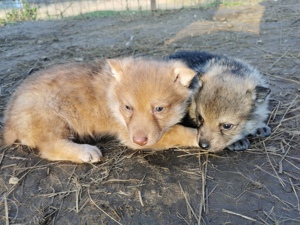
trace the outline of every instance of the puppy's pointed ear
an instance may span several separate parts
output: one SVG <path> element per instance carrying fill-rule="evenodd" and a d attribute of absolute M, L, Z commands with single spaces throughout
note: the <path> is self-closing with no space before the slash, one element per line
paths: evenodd
<path fill-rule="evenodd" d="M 260 103 L 264 102 L 268 95 L 270 94 L 271 90 L 268 88 L 261 86 L 256 86 L 254 90 L 254 100 L 259 103 Z"/>
<path fill-rule="evenodd" d="M 196 76 L 196 72 L 193 70 L 187 67 L 181 66 L 179 66 L 175 68 L 173 72 L 175 77 L 174 82 L 179 82 L 182 86 L 189 87 L 192 82 L 194 77 Z"/>
<path fill-rule="evenodd" d="M 106 59 L 106 60 L 110 67 L 111 72 L 113 77 L 115 77 L 116 80 L 119 81 L 123 78 L 123 73 L 121 64 L 120 60 L 116 59 Z"/>

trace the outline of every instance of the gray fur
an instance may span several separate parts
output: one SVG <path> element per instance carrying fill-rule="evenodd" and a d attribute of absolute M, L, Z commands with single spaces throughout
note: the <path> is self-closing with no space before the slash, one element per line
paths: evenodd
<path fill-rule="evenodd" d="M 189 109 L 189 115 L 196 123 L 200 114 L 204 118 L 204 122 L 198 127 L 198 133 L 199 145 L 204 142 L 208 141 L 211 148 L 209 151 L 219 151 L 225 148 L 235 151 L 245 150 L 249 147 L 250 143 L 246 136 L 251 135 L 263 137 L 271 135 L 271 130 L 265 123 L 269 113 L 268 107 L 270 90 L 260 72 L 252 66 L 242 60 L 205 52 L 191 52 L 186 51 L 182 52 L 178 52 L 168 57 L 170 59 L 180 59 L 197 72 L 201 88 L 194 96 L 194 101 L 190 106 L 194 109 Z M 221 130 L 218 135 L 216 131 L 222 123 L 233 123 L 235 127 L 231 130 Z M 195 113 L 191 112 L 195 109 Z"/>

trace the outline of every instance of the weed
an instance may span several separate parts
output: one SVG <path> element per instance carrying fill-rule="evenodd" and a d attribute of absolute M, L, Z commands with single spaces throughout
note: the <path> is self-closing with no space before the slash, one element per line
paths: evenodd
<path fill-rule="evenodd" d="M 6 14 L 6 22 L 9 23 L 23 21 L 32 20 L 36 20 L 37 18 L 37 7 L 32 7 L 27 1 L 23 0 L 22 0 L 22 5 L 24 6 L 20 9 L 14 9 Z"/>

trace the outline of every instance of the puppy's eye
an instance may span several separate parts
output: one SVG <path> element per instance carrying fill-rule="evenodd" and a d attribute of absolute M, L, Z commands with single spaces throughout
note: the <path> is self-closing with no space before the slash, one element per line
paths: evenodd
<path fill-rule="evenodd" d="M 221 125 L 221 128 L 224 130 L 231 130 L 233 128 L 233 124 L 227 123 L 225 123 Z"/>
<path fill-rule="evenodd" d="M 129 111 L 132 111 L 132 108 L 130 106 L 126 105 L 125 104 L 125 109 Z"/>
<path fill-rule="evenodd" d="M 154 112 L 162 112 L 164 109 L 164 107 L 155 107 L 154 110 Z"/>

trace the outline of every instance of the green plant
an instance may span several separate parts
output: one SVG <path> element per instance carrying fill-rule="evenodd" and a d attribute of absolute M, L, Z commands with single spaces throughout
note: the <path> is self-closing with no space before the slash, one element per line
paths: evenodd
<path fill-rule="evenodd" d="M 221 5 L 222 1 L 220 0 L 214 0 L 214 1 L 209 3 L 205 3 L 201 4 L 202 7 L 207 8 L 215 8 Z"/>
<path fill-rule="evenodd" d="M 72 18 L 78 19 L 85 18 L 92 18 L 105 17 L 109 17 L 123 15 L 121 16 L 126 15 L 124 16 L 129 15 L 146 15 L 151 13 L 149 10 L 141 11 L 130 10 L 122 11 L 104 10 L 102 11 L 98 11 L 90 12 L 82 14 L 75 16 L 69 17 Z"/>
<path fill-rule="evenodd" d="M 30 20 L 36 20 L 37 18 L 37 7 L 32 7 L 27 1 L 23 0 L 22 0 L 23 8 L 19 9 L 14 9 L 6 14 L 6 22 L 14 22 Z"/>

